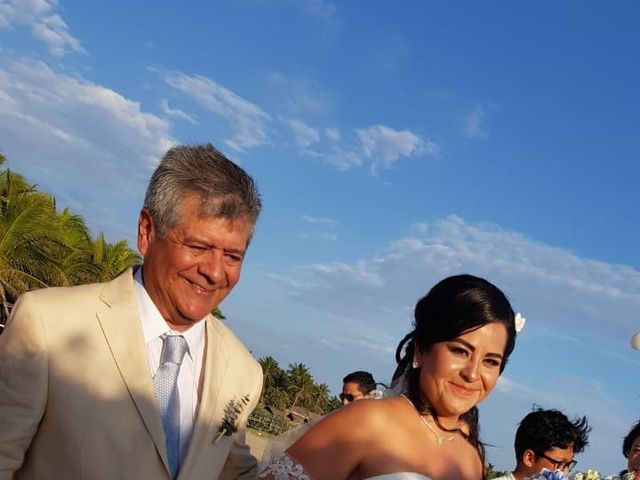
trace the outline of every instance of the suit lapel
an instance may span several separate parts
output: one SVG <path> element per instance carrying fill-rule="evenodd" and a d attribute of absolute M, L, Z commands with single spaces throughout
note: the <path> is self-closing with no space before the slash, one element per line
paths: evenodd
<path fill-rule="evenodd" d="M 206 338 L 205 355 L 203 359 L 202 391 L 199 408 L 186 459 L 181 468 L 181 474 L 187 474 L 197 467 L 195 463 L 197 458 L 207 458 L 211 453 L 203 455 L 202 450 L 210 450 L 213 443 L 218 434 L 225 407 L 223 403 L 226 397 L 224 387 L 229 365 L 228 348 L 223 329 L 218 326 L 218 320 L 210 316 L 206 320 Z"/>
<path fill-rule="evenodd" d="M 168 468 L 164 435 L 160 414 L 156 406 L 154 388 L 150 373 L 140 318 L 133 285 L 133 273 L 131 269 L 112 281 L 106 284 L 100 297 L 107 306 L 104 310 L 98 313 L 98 318 L 115 362 L 133 401 L 149 433 L 164 464 Z"/>

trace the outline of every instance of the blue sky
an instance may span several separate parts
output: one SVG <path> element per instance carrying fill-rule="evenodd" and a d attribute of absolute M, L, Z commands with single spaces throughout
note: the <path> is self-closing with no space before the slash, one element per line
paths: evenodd
<path fill-rule="evenodd" d="M 638 59 L 640 6 L 633 1 L 499 2 L 330 2 L 322 0 L 239 0 L 224 2 L 96 2 L 34 0 L 0 2 L 0 148 L 13 168 L 86 218 L 95 233 L 102 230 L 111 241 L 133 236 L 146 181 L 167 146 L 179 142 L 211 142 L 248 170 L 261 186 L 265 208 L 238 287 L 223 306 L 229 324 L 257 356 L 272 355 L 282 364 L 303 362 L 336 392 L 344 374 L 357 369 L 371 370 L 380 381 L 388 381 L 394 367 L 393 350 L 410 327 L 412 305 L 440 278 L 463 271 L 485 276 L 503 289 L 528 321 L 509 364 L 493 395 L 481 407 L 481 423 L 491 462 L 502 470 L 514 467 L 512 441 L 517 422 L 536 404 L 565 411 L 569 416 L 588 415 L 593 427 L 590 447 L 578 457 L 579 465 L 615 473 L 624 466 L 620 441 L 637 417 L 639 353 L 630 348 L 629 339 L 640 327 L 640 227 L 638 219 L 640 64 Z"/>

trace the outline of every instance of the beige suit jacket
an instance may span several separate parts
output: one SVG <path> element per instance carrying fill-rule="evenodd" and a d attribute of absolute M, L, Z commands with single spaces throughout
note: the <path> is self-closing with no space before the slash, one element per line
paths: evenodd
<path fill-rule="evenodd" d="M 19 479 L 119 479 L 169 479 L 163 429 L 154 394 L 133 285 L 132 269 L 110 282 L 69 288 L 52 288 L 27 293 L 21 296 L 0 339 L 0 480 Z M 259 364 L 226 326 L 210 315 L 206 320 L 206 344 L 204 356 L 201 399 L 187 456 L 181 467 L 178 480 L 248 479 L 256 476 L 256 463 L 243 440 L 247 418 L 259 399 L 262 383 L 262 372 Z M 230 436 L 222 436 L 215 443 L 229 403 L 249 395 L 250 404 L 243 408 L 238 420 L 238 432 Z"/>

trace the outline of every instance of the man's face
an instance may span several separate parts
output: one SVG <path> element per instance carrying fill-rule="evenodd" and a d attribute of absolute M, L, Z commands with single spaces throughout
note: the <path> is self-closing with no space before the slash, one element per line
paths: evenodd
<path fill-rule="evenodd" d="M 627 468 L 629 472 L 635 472 L 636 474 L 640 474 L 640 437 L 637 437 L 633 443 L 629 452 L 628 459 L 628 464 Z"/>
<path fill-rule="evenodd" d="M 244 256 L 250 236 L 252 224 L 244 218 L 230 220 L 223 218 L 201 218 L 198 214 L 200 199 L 195 196 L 185 196 L 181 201 L 181 214 L 179 224 L 165 233 L 165 237 L 159 239 L 154 221 L 144 208 L 140 215 L 138 229 L 138 248 L 144 258 L 143 272 L 144 286 L 156 306 L 169 325 L 177 331 L 184 331 L 211 312 L 231 291 L 239 279 Z"/>
<path fill-rule="evenodd" d="M 525 465 L 526 466 L 525 477 L 536 476 L 542 469 L 555 470 L 561 470 L 567 473 L 572 469 L 575 464 L 573 460 L 574 456 L 573 446 L 572 445 L 564 449 L 555 447 L 542 453 L 535 453 L 530 450 L 525 451 Z"/>
<path fill-rule="evenodd" d="M 359 383 L 355 382 L 348 382 L 343 384 L 342 392 L 339 397 L 343 406 L 347 405 L 349 403 L 365 398 L 365 395 L 361 392 L 359 387 Z"/>

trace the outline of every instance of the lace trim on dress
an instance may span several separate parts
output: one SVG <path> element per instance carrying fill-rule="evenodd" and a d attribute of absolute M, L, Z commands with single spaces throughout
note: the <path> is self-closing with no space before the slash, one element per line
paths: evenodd
<path fill-rule="evenodd" d="M 273 458 L 268 464 L 263 467 L 258 476 L 258 478 L 264 478 L 268 475 L 271 474 L 275 480 L 311 480 L 308 474 L 304 472 L 304 467 L 293 460 L 290 456 L 283 452 L 279 455 Z"/>

